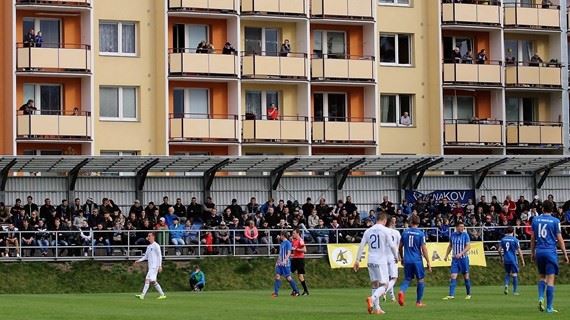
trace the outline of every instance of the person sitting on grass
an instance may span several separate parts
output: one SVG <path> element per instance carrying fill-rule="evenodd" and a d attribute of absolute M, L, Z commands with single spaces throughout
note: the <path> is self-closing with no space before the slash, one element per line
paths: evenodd
<path fill-rule="evenodd" d="M 191 290 L 198 292 L 203 290 L 206 282 L 205 275 L 201 270 L 198 264 L 193 267 L 195 271 L 190 274 L 190 277 L 189 282 Z"/>

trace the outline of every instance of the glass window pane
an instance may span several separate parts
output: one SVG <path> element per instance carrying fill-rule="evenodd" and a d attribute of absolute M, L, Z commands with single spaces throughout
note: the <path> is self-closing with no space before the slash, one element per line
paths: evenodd
<path fill-rule="evenodd" d="M 457 99 L 457 119 L 462 120 L 471 120 L 474 116 L 474 98 L 472 97 L 466 97 L 458 96 Z"/>
<path fill-rule="evenodd" d="M 410 36 L 406 35 L 399 35 L 398 38 L 398 63 L 401 64 L 409 64 L 411 63 L 410 52 Z"/>
<path fill-rule="evenodd" d="M 522 57 L 518 57 L 524 62 L 529 62 L 531 58 L 534 54 L 534 45 L 532 41 L 524 40 L 520 42 L 522 42 L 522 53 L 521 51 Z"/>
<path fill-rule="evenodd" d="M 280 48 L 279 35 L 279 31 L 276 29 L 265 29 L 265 54 L 271 56 L 276 56 Z"/>
<path fill-rule="evenodd" d="M 245 47 L 246 53 L 251 54 L 261 54 L 261 50 L 262 30 L 261 28 L 254 28 L 246 27 L 245 30 Z"/>
<path fill-rule="evenodd" d="M 385 35 L 380 37 L 380 60 L 381 62 L 390 63 L 394 63 L 396 62 L 395 57 L 395 36 Z"/>
<path fill-rule="evenodd" d="M 207 118 L 209 113 L 209 95 L 207 89 L 189 89 L 190 97 L 190 113 L 192 114 L 192 118 Z"/>
<path fill-rule="evenodd" d="M 23 37 L 22 41 L 26 41 L 26 39 L 25 39 L 28 33 L 29 32 L 33 29 L 35 29 L 35 23 L 34 19 L 28 18 L 24 18 L 23 21 Z M 34 34 L 37 31 L 33 30 Z"/>
<path fill-rule="evenodd" d="M 100 88 L 100 117 L 119 118 L 118 105 L 118 88 Z"/>
<path fill-rule="evenodd" d="M 43 42 L 42 47 L 57 48 L 60 46 L 60 20 L 45 19 L 41 19 L 40 22 L 40 30 L 36 30 L 36 32 L 42 32 Z"/>
<path fill-rule="evenodd" d="M 29 100 L 35 100 L 35 87 L 37 87 L 33 84 L 24 84 L 24 88 L 23 86 L 24 92 L 24 99 L 21 103 L 25 103 Z M 35 106 L 38 107 L 38 105 Z"/>
<path fill-rule="evenodd" d="M 198 44 L 203 41 L 209 42 L 208 31 L 208 26 L 204 25 L 187 25 L 186 28 L 188 36 L 187 37 L 187 46 L 190 48 L 195 49 L 190 51 L 194 52 L 198 48 Z"/>
<path fill-rule="evenodd" d="M 257 91 L 246 91 L 246 118 L 247 118 L 249 114 L 255 118 L 261 118 L 262 114 L 261 105 L 261 92 Z"/>
<path fill-rule="evenodd" d="M 413 121 L 412 116 L 412 96 L 410 95 L 399 95 L 400 109 L 400 118 L 406 114 L 409 118 L 410 122 L 410 125 Z"/>
<path fill-rule="evenodd" d="M 396 123 L 396 96 L 392 95 L 382 95 L 381 98 L 381 122 L 384 123 Z"/>
<path fill-rule="evenodd" d="M 519 57 L 518 56 L 518 42 L 515 40 L 506 40 L 505 43 L 505 60 L 509 63 L 513 63 L 517 61 L 518 61 Z"/>
<path fill-rule="evenodd" d="M 327 34 L 327 50 L 329 58 L 335 58 L 344 59 L 346 51 L 345 44 L 345 32 L 332 32 L 328 31 Z"/>
<path fill-rule="evenodd" d="M 315 121 L 323 121 L 324 119 L 324 96 L 322 93 L 318 93 L 313 95 L 314 97 L 314 115 Z"/>
<path fill-rule="evenodd" d="M 279 93 L 275 91 L 267 91 L 266 94 L 266 108 L 270 107 L 273 103 L 276 107 L 279 107 Z"/>
<path fill-rule="evenodd" d="M 469 51 L 473 52 L 472 39 L 468 38 L 456 38 L 456 42 L 455 44 L 459 49 L 462 57 Z"/>
<path fill-rule="evenodd" d="M 506 118 L 507 122 L 516 122 L 520 120 L 520 116 L 519 111 L 520 111 L 519 104 L 519 98 L 507 98 L 506 101 Z"/>
<path fill-rule="evenodd" d="M 455 118 L 454 115 L 453 108 L 454 110 L 454 97 L 452 96 L 444 96 L 443 103 L 444 109 L 443 107 L 444 116 L 444 120 L 450 120 Z"/>
<path fill-rule="evenodd" d="M 136 118 L 136 89 L 134 88 L 124 88 L 122 89 L 123 93 L 123 118 Z"/>
<path fill-rule="evenodd" d="M 174 117 L 177 118 L 185 117 L 184 98 L 184 89 L 174 89 L 173 96 L 174 94 Z"/>
<path fill-rule="evenodd" d="M 108 23 L 101 23 L 99 28 L 100 46 L 100 52 L 117 53 L 118 51 L 118 24 L 112 23 L 114 24 Z"/>
<path fill-rule="evenodd" d="M 58 114 L 61 110 L 61 89 L 59 85 L 40 85 L 40 96 L 41 114 L 50 114 L 54 115 Z"/>
<path fill-rule="evenodd" d="M 328 111 L 329 121 L 342 121 L 342 122 L 346 121 L 346 94 L 328 94 Z"/>
<path fill-rule="evenodd" d="M 313 54 L 315 54 L 318 58 L 322 57 L 323 49 L 322 42 L 323 32 L 319 31 L 315 31 L 313 37 L 313 43 L 314 41 L 313 48 Z"/>
<path fill-rule="evenodd" d="M 135 24 L 129 24 L 123 23 L 122 26 L 122 52 L 125 53 L 135 53 L 136 51 L 135 47 L 136 43 L 135 38 L 136 40 Z"/>

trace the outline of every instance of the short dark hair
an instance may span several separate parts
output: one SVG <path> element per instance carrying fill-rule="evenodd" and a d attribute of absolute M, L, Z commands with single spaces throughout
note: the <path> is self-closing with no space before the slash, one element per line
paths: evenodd
<path fill-rule="evenodd" d="M 506 233 L 510 234 L 514 232 L 514 228 L 512 226 L 508 226 L 506 230 Z"/>
<path fill-rule="evenodd" d="M 415 215 L 417 216 L 412 216 L 411 221 L 411 225 L 415 225 L 418 226 L 420 224 L 420 220 L 419 216 Z"/>
<path fill-rule="evenodd" d="M 462 220 L 458 220 L 455 225 L 457 227 L 461 226 L 459 225 L 464 225 L 464 222 Z"/>
<path fill-rule="evenodd" d="M 386 227 L 391 227 L 392 225 L 392 219 L 390 218 L 391 219 L 387 219 L 386 223 Z M 352 216 L 351 218 L 353 219 Z"/>
<path fill-rule="evenodd" d="M 380 221 L 387 221 L 388 219 L 388 215 L 386 213 L 382 212 L 380 212 L 377 216 L 377 220 Z"/>
<path fill-rule="evenodd" d="M 554 207 L 555 209 L 554 203 L 550 200 L 547 200 L 543 201 L 543 211 L 546 213 L 550 213 L 554 212 Z"/>

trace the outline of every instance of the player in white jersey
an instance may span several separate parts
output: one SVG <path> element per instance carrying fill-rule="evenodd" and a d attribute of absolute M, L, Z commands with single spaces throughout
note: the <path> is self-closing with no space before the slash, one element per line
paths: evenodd
<path fill-rule="evenodd" d="M 386 299 L 386 295 L 390 294 L 390 298 L 392 302 L 396 302 L 394 291 L 394 287 L 397 281 L 398 277 L 398 264 L 392 259 L 388 259 L 388 263 L 389 283 L 387 291 L 384 296 L 384 300 Z M 401 235 L 399 231 L 395 229 L 396 225 L 396 217 L 391 217 L 387 222 L 386 227 L 390 229 L 391 235 L 391 246 L 396 246 L 394 247 L 399 248 L 401 239 Z M 389 247 L 386 253 L 387 257 L 388 256 L 392 255 Z"/>
<path fill-rule="evenodd" d="M 157 277 L 158 273 L 162 271 L 162 255 L 160 246 L 155 241 L 155 233 L 148 233 L 147 240 L 151 243 L 147 246 L 145 254 L 138 260 L 133 263 L 137 264 L 144 261 L 148 261 L 148 271 L 145 279 L 145 283 L 141 294 L 135 296 L 143 301 L 150 285 L 153 285 L 154 287 L 160 295 L 158 298 L 159 300 L 166 299 L 166 296 L 163 291 L 160 285 L 157 281 Z"/>
<path fill-rule="evenodd" d="M 372 295 L 366 298 L 368 313 L 382 314 L 386 313 L 381 309 L 379 298 L 385 293 L 388 288 L 389 282 L 388 260 L 393 260 L 397 262 L 398 258 L 398 254 L 397 247 L 392 245 L 391 237 L 392 233 L 386 226 L 387 218 L 387 214 L 380 213 L 376 224 L 365 231 L 361 242 L 359 248 L 354 268 L 355 272 L 358 271 L 361 258 L 365 248 L 368 244 L 368 267 L 372 290 Z"/>

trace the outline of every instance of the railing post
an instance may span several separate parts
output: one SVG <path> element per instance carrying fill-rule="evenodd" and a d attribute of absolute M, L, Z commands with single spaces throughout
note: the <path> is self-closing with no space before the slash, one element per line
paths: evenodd
<path fill-rule="evenodd" d="M 59 250 L 58 246 L 59 248 L 58 232 L 55 232 L 55 254 L 54 254 L 56 261 L 59 255 Z"/>
<path fill-rule="evenodd" d="M 197 256 L 200 257 L 201 257 L 201 230 L 198 230 L 198 249 Z"/>
<path fill-rule="evenodd" d="M 20 259 L 22 259 L 23 255 L 22 254 L 22 233 L 20 230 L 18 233 L 18 254 L 17 254 Z"/>
<path fill-rule="evenodd" d="M 127 230 L 127 252 L 126 256 L 127 260 L 130 260 L 131 249 L 130 246 L 131 234 L 132 230 Z"/>

